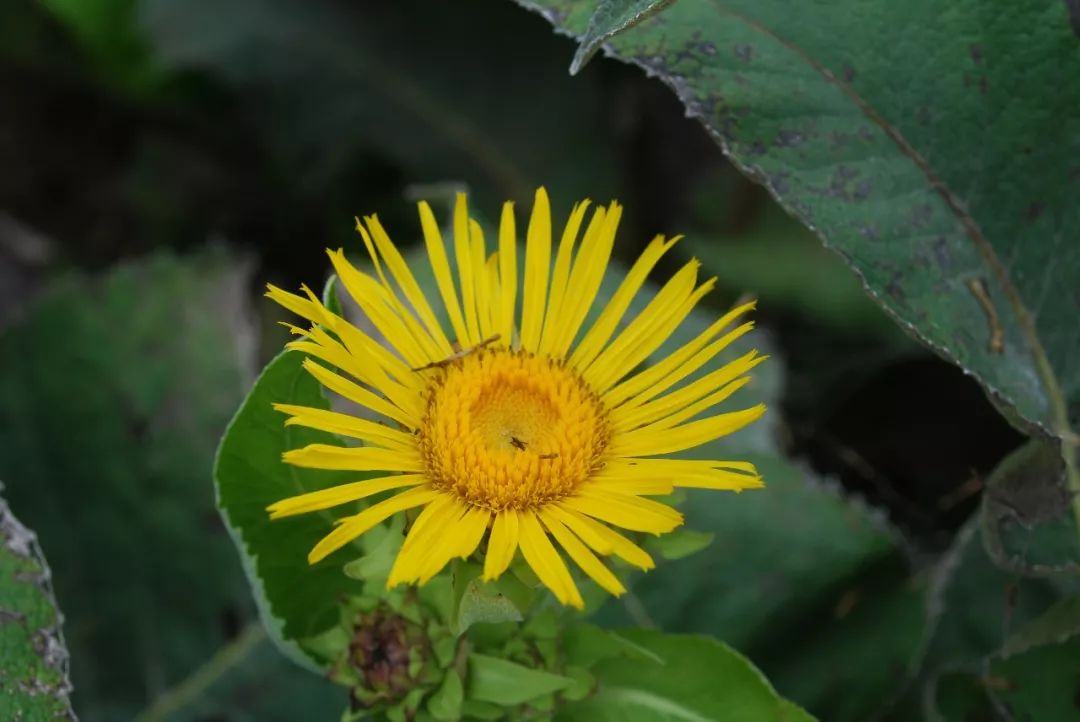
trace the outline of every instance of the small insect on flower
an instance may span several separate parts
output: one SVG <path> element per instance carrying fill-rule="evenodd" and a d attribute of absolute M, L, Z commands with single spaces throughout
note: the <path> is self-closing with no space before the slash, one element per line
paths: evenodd
<path fill-rule="evenodd" d="M 426 202 L 418 205 L 429 258 L 450 328 L 444 329 L 406 262 L 374 215 L 356 224 L 373 263 L 373 273 L 358 271 L 340 250 L 327 252 L 339 279 L 385 341 L 379 341 L 326 308 L 306 286 L 302 297 L 270 286 L 268 296 L 311 323 L 289 347 L 309 355 L 303 366 L 326 388 L 366 408 L 385 423 L 328 410 L 278 404 L 291 423 L 361 440 L 362 446 L 311 445 L 285 453 L 285 462 L 307 468 L 378 472 L 375 477 L 285 499 L 268 507 L 273 519 L 330 508 L 392 490 L 393 495 L 341 520 L 308 554 L 313 565 L 396 513 L 419 510 L 392 568 L 387 585 L 428 582 L 454 558 L 473 555 L 486 537 L 483 578 L 496 579 L 508 569 L 517 552 L 562 603 L 582 607 L 583 599 L 556 544 L 582 571 L 615 596 L 625 589 L 600 556 L 614 555 L 643 570 L 655 566 L 649 555 L 617 529 L 661 535 L 682 524 L 680 512 L 649 497 L 669 494 L 676 488 L 739 490 L 764 486 L 753 465 L 744 461 L 692 460 L 669 457 L 745 427 L 765 413 L 764 405 L 722 413 L 713 409 L 750 381 L 748 372 L 765 358 L 754 350 L 708 373 L 694 374 L 753 326 L 749 321 L 731 328 L 755 304 L 746 302 L 722 316 L 692 340 L 641 370 L 715 283 L 698 281 L 699 262 L 691 260 L 668 280 L 638 314 L 623 322 L 651 270 L 679 238 L 655 237 L 586 327 L 610 258 L 622 206 L 597 207 L 585 224 L 589 202 L 575 204 L 556 247 L 547 192 L 539 189 L 528 225 L 521 279 L 513 204 L 504 204 L 495 251 L 489 253 L 480 225 L 469 217 L 465 195 L 458 195 L 452 223 L 456 279 L 435 218 Z"/>

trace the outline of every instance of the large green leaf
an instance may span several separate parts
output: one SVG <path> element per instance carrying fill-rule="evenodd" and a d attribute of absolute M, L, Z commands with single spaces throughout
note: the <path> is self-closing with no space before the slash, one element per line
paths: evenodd
<path fill-rule="evenodd" d="M 1070 424 L 1080 406 L 1080 335 L 1074 332 L 1080 304 L 1080 205 L 1075 203 L 1080 116 L 1071 111 L 1080 103 L 1080 86 L 1060 80 L 1080 74 L 1080 60 L 1065 3 L 1026 1 L 988 4 L 969 0 L 951 4 L 850 0 L 794 6 L 783 0 L 710 0 L 678 3 L 610 40 L 612 53 L 662 78 L 745 172 L 766 185 L 788 211 L 811 227 L 851 264 L 873 296 L 907 329 L 973 375 L 1029 427 L 1036 425 L 1076 447 Z M 541 11 L 561 31 L 581 36 L 597 3 L 588 0 L 521 0 L 521 4 Z"/>
<path fill-rule="evenodd" d="M 67 673 L 68 655 L 61 630 L 62 620 L 52 593 L 50 571 L 33 533 L 19 522 L 0 498 L 0 671 L 0 718 L 30 722 L 54 722 L 58 720 L 75 720 L 68 697 L 70 686 Z"/>
<path fill-rule="evenodd" d="M 329 408 L 318 383 L 301 365 L 305 355 L 298 352 L 283 352 L 266 367 L 225 433 L 220 446 L 215 467 L 218 502 L 237 543 L 265 625 L 282 648 L 300 662 L 316 667 L 325 660 L 308 660 L 295 642 L 328 629 L 339 621 L 338 607 L 342 594 L 360 594 L 364 583 L 346 575 L 337 556 L 310 567 L 306 554 L 332 527 L 333 515 L 325 512 L 271 521 L 266 510 L 271 503 L 299 494 L 357 479 L 355 474 L 304 469 L 282 463 L 282 452 L 312 443 L 335 441 L 332 435 L 297 426 L 284 427 L 284 417 L 271 406 L 278 402 L 321 408 Z"/>
<path fill-rule="evenodd" d="M 82 720 L 130 720 L 203 668 L 255 613 L 241 567 L 214 505 L 212 477 L 213 452 L 252 375 L 253 334 L 246 321 L 247 271 L 227 254 L 207 252 L 184 260 L 166 254 L 120 267 L 101 279 L 69 274 L 46 288 L 20 324 L 0 335 L 0 471 L 9 481 L 9 497 L 24 518 L 40 535 L 54 572 L 56 593 L 67 618 L 65 632 L 72 654 L 73 704 Z M 292 665 L 264 665 L 250 672 L 263 671 L 259 681 L 284 695 L 304 689 L 310 675 Z M 214 699 L 251 695 L 249 666 L 262 661 L 247 656 L 233 674 L 213 686 Z M 216 708 L 224 720 L 243 720 L 236 705 Z M 197 698 L 188 701 L 196 707 L 208 700 Z"/>
<path fill-rule="evenodd" d="M 667 635 L 654 631 L 633 630 L 622 633 L 624 637 L 650 655 L 634 654 L 633 659 L 613 655 L 596 663 L 590 669 L 597 679 L 597 691 L 586 699 L 562 705 L 556 719 L 562 722 L 599 722 L 631 720 L 635 722 L 796 722 L 811 722 L 810 715 L 777 695 L 766 679 L 750 662 L 728 646 L 710 638 L 686 635 Z"/>

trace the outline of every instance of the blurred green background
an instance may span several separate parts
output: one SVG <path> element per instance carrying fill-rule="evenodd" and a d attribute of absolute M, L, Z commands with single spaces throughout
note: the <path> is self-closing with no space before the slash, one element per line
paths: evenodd
<path fill-rule="evenodd" d="M 346 694 L 278 657 L 267 641 L 243 637 L 255 613 L 237 555 L 214 509 L 210 469 L 217 440 L 257 371 L 282 343 L 281 312 L 259 296 L 263 282 L 319 287 L 327 272 L 323 247 L 357 248 L 352 216 L 376 211 L 401 245 L 418 238 L 414 199 L 464 186 L 479 214 L 494 217 L 503 198 L 527 208 L 537 184 L 549 188 L 557 217 L 583 196 L 627 205 L 616 254 L 630 260 L 656 232 L 688 235 L 662 273 L 694 253 L 719 280 L 718 308 L 747 293 L 760 297 L 759 318 L 786 376 L 781 402 L 773 411 L 780 449 L 885 512 L 920 554 L 940 552 L 975 506 L 981 477 L 1020 442 L 971 380 L 911 341 L 866 296 L 852 272 L 734 168 L 665 87 L 632 68 L 599 58 L 575 78 L 566 72 L 575 47 L 541 19 L 503 0 L 380 3 L 339 0 L 1 0 L 0 25 L 0 475 L 13 508 L 38 535 L 50 562 L 73 661 L 74 704 L 81 719 L 286 720 L 336 718 Z M 237 639 L 244 658 L 208 687 L 178 685 Z"/>

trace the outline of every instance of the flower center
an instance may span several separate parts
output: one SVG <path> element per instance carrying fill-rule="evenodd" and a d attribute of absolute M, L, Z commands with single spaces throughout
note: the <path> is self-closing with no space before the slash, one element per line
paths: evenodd
<path fill-rule="evenodd" d="M 481 349 L 440 368 L 429 392 L 427 412 L 417 437 L 433 484 L 458 495 L 463 501 L 494 510 L 531 508 L 564 497 L 574 491 L 598 466 L 610 435 L 606 414 L 598 398 L 577 375 L 556 362 L 505 349 Z"/>

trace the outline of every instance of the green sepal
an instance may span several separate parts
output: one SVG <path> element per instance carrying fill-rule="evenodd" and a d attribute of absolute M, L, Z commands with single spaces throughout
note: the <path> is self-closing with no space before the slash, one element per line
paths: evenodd
<path fill-rule="evenodd" d="M 510 574 L 492 582 L 484 582 L 481 578 L 482 568 L 474 562 L 455 562 L 453 569 L 453 610 L 451 614 L 451 629 L 456 635 L 464 634 L 473 624 L 482 623 L 495 624 L 505 622 L 519 622 L 523 619 L 522 608 L 527 608 L 533 593 Z"/>
<path fill-rule="evenodd" d="M 561 695 L 565 700 L 572 701 L 577 701 L 585 698 L 591 694 L 596 687 L 597 680 L 586 668 L 570 665 L 563 670 L 563 674 L 574 680 L 574 684 L 562 691 Z"/>
<path fill-rule="evenodd" d="M 363 581 L 385 583 L 403 540 L 404 516 L 399 514 L 392 517 L 389 525 L 379 525 L 360 537 L 368 553 L 345 564 L 343 568 L 344 573 L 351 578 Z"/>
<path fill-rule="evenodd" d="M 470 654 L 468 661 L 468 671 L 466 692 L 469 699 L 490 702 L 507 706 L 512 706 L 525 703 L 545 695 L 560 691 L 574 685 L 575 681 L 571 678 L 543 671 L 532 669 L 506 660 L 479 654 Z"/>
<path fill-rule="evenodd" d="M 427 700 L 427 710 L 435 720 L 457 720 L 462 718 L 462 705 L 464 701 L 464 688 L 461 678 L 455 670 L 451 669 L 446 672 L 442 683 L 433 695 Z"/>
<path fill-rule="evenodd" d="M 503 707 L 499 705 L 483 701 L 466 699 L 462 706 L 463 719 L 492 720 L 500 720 L 505 718 L 505 711 Z"/>

